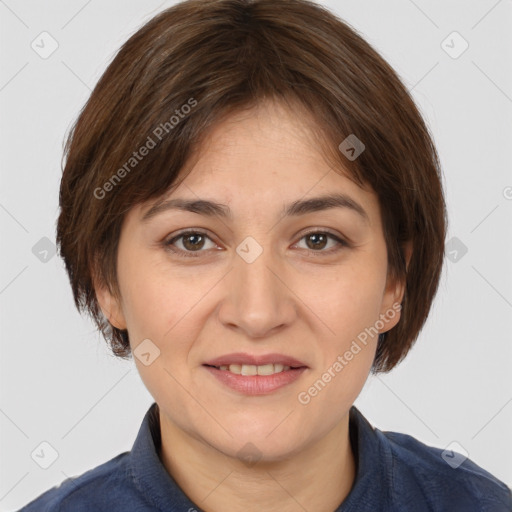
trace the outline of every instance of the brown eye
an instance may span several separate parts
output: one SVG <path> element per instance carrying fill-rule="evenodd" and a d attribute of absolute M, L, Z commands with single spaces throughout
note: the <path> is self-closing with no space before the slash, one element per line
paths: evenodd
<path fill-rule="evenodd" d="M 182 236 L 183 240 L 183 246 L 188 250 L 193 251 L 197 249 L 201 249 L 204 245 L 205 238 L 202 234 L 194 233 L 195 234 L 190 234 Z"/>
<path fill-rule="evenodd" d="M 175 236 L 164 243 L 164 247 L 171 252 L 183 257 L 198 257 L 203 253 L 208 252 L 207 249 L 213 249 L 217 246 L 206 233 L 199 231 L 187 231 Z M 306 250 L 315 255 L 328 255 L 341 249 L 350 246 L 347 242 L 339 237 L 331 233 L 317 230 L 304 235 L 300 240 L 306 240 Z M 334 245 L 327 249 L 329 241 L 333 241 Z M 208 242 L 212 243 L 210 247 L 206 246 Z"/>
<path fill-rule="evenodd" d="M 300 239 L 306 241 L 306 249 L 311 253 L 318 253 L 318 255 L 326 255 L 332 253 L 349 246 L 347 242 L 339 237 L 331 233 L 317 230 L 306 234 Z M 334 246 L 332 245 L 327 249 L 325 248 L 329 245 L 329 240 L 335 241 Z"/>
<path fill-rule="evenodd" d="M 314 250 L 317 249 L 322 249 L 326 247 L 327 241 L 329 237 L 324 233 L 313 233 L 306 236 L 307 244 L 309 248 Z"/>
<path fill-rule="evenodd" d="M 194 256 L 200 256 L 202 252 L 207 252 L 206 249 L 217 247 L 206 233 L 199 231 L 186 231 L 188 232 L 183 232 L 164 243 L 164 247 L 168 250 L 179 255 L 196 257 Z M 208 240 L 211 244 L 210 248 L 206 246 Z"/>

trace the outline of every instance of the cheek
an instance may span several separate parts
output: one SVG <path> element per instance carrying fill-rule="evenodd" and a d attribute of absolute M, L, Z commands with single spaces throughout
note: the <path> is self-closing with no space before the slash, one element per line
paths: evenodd
<path fill-rule="evenodd" d="M 168 280 L 155 275 L 145 275 L 133 274 L 125 303 L 127 325 L 130 336 L 130 342 L 138 372 L 145 386 L 156 401 L 162 404 L 167 403 L 169 408 L 183 410 L 188 395 L 179 393 L 182 384 L 188 386 L 189 379 L 187 361 L 192 341 L 199 335 L 200 323 L 197 318 L 200 308 L 196 306 L 203 294 L 197 288 L 194 293 L 186 283 L 179 279 Z M 148 339 L 152 342 L 148 346 L 151 357 L 150 363 L 146 364 L 139 354 L 147 351 L 141 342 Z"/>
<path fill-rule="evenodd" d="M 319 325 L 323 334 L 319 336 L 319 366 L 308 384 L 313 386 L 310 393 L 306 390 L 305 400 L 309 399 L 313 402 L 311 410 L 322 407 L 322 404 L 344 402 L 348 405 L 356 398 L 364 384 L 371 369 L 377 346 L 379 329 L 375 327 L 380 315 L 383 290 L 385 285 L 385 270 L 379 262 L 366 260 L 360 264 L 341 269 L 330 279 L 317 279 L 315 293 L 310 293 L 306 303 L 320 320 Z"/>
<path fill-rule="evenodd" d="M 186 323 L 187 317 L 194 314 L 194 304 L 198 303 L 208 290 L 208 284 L 197 277 L 190 279 L 190 273 L 186 276 L 182 276 L 176 271 L 171 272 L 169 265 L 165 266 L 158 262 L 152 262 L 150 257 L 146 255 L 128 262 L 120 272 L 120 279 L 124 283 L 123 296 L 123 309 L 125 313 L 128 329 L 134 340 L 148 338 L 153 339 L 158 343 L 164 343 L 174 332 L 180 328 L 182 323 Z M 145 261 L 144 265 L 139 263 Z"/>
<path fill-rule="evenodd" d="M 199 338 L 209 311 L 205 310 L 209 290 L 213 287 L 218 278 L 195 276 L 191 279 L 190 272 L 185 276 L 175 273 L 171 276 L 168 271 L 143 272 L 133 268 L 130 279 L 126 281 L 125 302 L 126 320 L 135 362 L 142 380 L 153 397 L 158 401 L 170 400 L 175 407 L 182 407 L 187 398 L 174 394 L 173 399 L 168 396 L 169 389 L 181 389 L 180 383 L 189 387 L 190 376 L 190 354 L 193 349 L 195 340 Z M 144 350 L 136 348 L 142 340 L 151 340 L 150 351 L 158 355 L 148 366 L 141 360 L 136 355 Z"/>
<path fill-rule="evenodd" d="M 312 278 L 298 278 L 297 285 L 301 297 L 305 297 L 305 302 L 317 316 L 326 329 L 327 337 L 332 337 L 340 341 L 347 341 L 357 336 L 362 330 L 373 325 L 379 317 L 385 284 L 385 270 L 380 269 L 378 265 L 362 264 L 342 267 L 330 273 L 319 274 Z"/>
<path fill-rule="evenodd" d="M 349 409 L 361 391 L 370 372 L 375 355 L 378 339 L 378 330 L 374 327 L 379 317 L 382 295 L 381 290 L 383 283 L 378 274 L 368 274 L 363 278 L 346 275 L 326 285 L 325 294 L 316 294 L 310 297 L 313 302 L 308 302 L 326 328 L 321 330 L 326 333 L 320 337 L 317 349 L 320 355 L 318 367 L 307 381 L 297 397 L 297 403 L 307 411 L 305 422 L 314 424 L 314 417 L 324 417 L 325 427 L 334 426 L 341 418 L 342 412 Z M 326 413 L 326 408 L 337 412 Z"/>

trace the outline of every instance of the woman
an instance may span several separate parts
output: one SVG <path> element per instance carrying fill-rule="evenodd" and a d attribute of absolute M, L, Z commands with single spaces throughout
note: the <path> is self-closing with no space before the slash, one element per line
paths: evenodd
<path fill-rule="evenodd" d="M 468 459 L 448 465 L 441 449 L 426 446 L 408 435 L 375 430 L 353 404 L 370 373 L 390 371 L 407 355 L 426 320 L 438 286 L 443 262 L 446 214 L 438 156 L 424 121 L 396 73 L 357 33 L 322 7 L 302 0 L 188 0 L 160 13 L 127 41 L 99 81 L 69 137 L 61 189 L 57 241 L 69 275 L 77 307 L 93 316 L 117 356 L 129 358 L 132 353 L 142 380 L 155 400 L 145 417 L 132 450 L 50 490 L 25 507 L 24 511 L 134 510 L 141 511 L 403 511 L 503 511 L 512 509 L 510 489 Z"/>

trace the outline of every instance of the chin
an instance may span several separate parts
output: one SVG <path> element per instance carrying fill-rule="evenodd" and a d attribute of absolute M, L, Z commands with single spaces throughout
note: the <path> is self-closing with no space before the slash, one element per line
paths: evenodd
<path fill-rule="evenodd" d="M 278 439 L 274 443 L 267 441 L 254 441 L 249 438 L 239 439 L 236 443 L 232 443 L 228 446 L 219 446 L 218 449 L 227 456 L 238 460 L 248 467 L 257 465 L 261 468 L 264 464 L 273 464 L 284 461 L 292 457 L 300 448 L 295 445 L 292 450 L 289 445 L 285 446 Z"/>
<path fill-rule="evenodd" d="M 226 430 L 230 433 L 232 437 L 227 434 L 222 436 L 223 439 L 211 440 L 210 444 L 228 456 L 239 459 L 257 459 L 262 461 L 273 462 L 284 460 L 295 454 L 308 441 L 304 437 L 304 431 L 299 435 L 297 431 L 279 427 L 279 421 L 275 421 L 270 425 L 265 425 L 260 428 L 247 428 L 240 426 L 226 425 Z"/>

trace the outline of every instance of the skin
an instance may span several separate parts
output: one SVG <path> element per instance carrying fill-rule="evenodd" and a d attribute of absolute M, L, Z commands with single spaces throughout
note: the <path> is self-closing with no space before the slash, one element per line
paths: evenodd
<path fill-rule="evenodd" d="M 148 367 L 134 357 L 140 376 L 160 408 L 163 464 L 186 494 L 206 512 L 301 511 L 333 512 L 349 493 L 355 477 L 355 460 L 349 441 L 348 412 L 367 379 L 375 355 L 377 336 L 370 337 L 367 344 L 306 406 L 298 401 L 298 393 L 305 391 L 350 347 L 353 339 L 403 300 L 404 285 L 387 280 L 387 255 L 377 195 L 369 189 L 363 189 L 327 164 L 308 130 L 313 121 L 276 103 L 262 103 L 256 108 L 230 116 L 213 128 L 185 180 L 166 198 L 209 199 L 228 205 L 233 213 L 232 221 L 178 210 L 165 211 L 144 224 L 141 218 L 151 205 L 137 205 L 126 216 L 121 233 L 118 256 L 118 277 L 121 296 L 119 301 L 103 287 L 97 287 L 97 296 L 105 316 L 119 329 L 128 328 L 132 351 L 146 338 L 159 348 L 160 354 Z M 309 367 L 297 381 L 269 394 L 251 397 L 232 390 L 217 380 L 202 366 L 206 361 L 235 351 L 254 354 L 279 353 L 297 358 Z M 367 211 L 369 222 L 348 208 L 336 208 L 281 219 L 281 208 L 294 201 L 333 192 L 347 193 Z M 199 256 L 186 258 L 165 249 L 164 243 L 189 227 L 208 232 L 202 244 L 184 237 L 174 242 L 174 247 Z M 249 235 L 264 249 L 261 255 L 250 264 L 238 255 L 235 248 Z M 351 243 L 345 247 L 329 237 L 321 245 L 306 233 L 327 231 Z M 255 445 L 260 460 L 250 465 L 238 453 L 248 443 Z M 399 310 L 379 332 L 390 330 L 400 319 Z"/>

